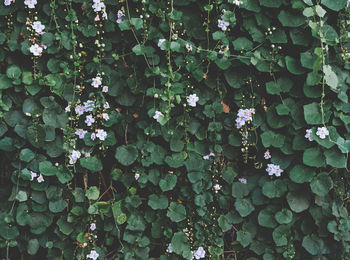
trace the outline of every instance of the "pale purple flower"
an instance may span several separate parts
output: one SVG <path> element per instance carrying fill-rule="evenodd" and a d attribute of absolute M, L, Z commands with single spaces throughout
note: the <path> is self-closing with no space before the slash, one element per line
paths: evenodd
<path fill-rule="evenodd" d="M 38 183 L 44 182 L 44 179 L 41 173 L 37 179 Z"/>
<path fill-rule="evenodd" d="M 164 116 L 160 111 L 155 111 L 155 115 L 152 117 L 157 120 L 158 123 Z"/>
<path fill-rule="evenodd" d="M 253 114 L 255 114 L 255 109 L 253 108 L 249 108 L 251 109 L 239 109 L 238 114 L 237 112 L 236 125 L 237 128 L 241 128 L 243 126 L 248 122 L 252 121 L 253 117 Z"/>
<path fill-rule="evenodd" d="M 242 177 L 243 178 L 239 178 L 238 181 L 244 184 L 247 184 L 247 179 Z"/>
<path fill-rule="evenodd" d="M 327 135 L 328 137 L 329 133 L 329 132 L 326 127 L 318 127 L 316 134 L 317 135 L 322 139 L 325 139 Z"/>
<path fill-rule="evenodd" d="M 101 129 L 97 129 L 97 132 L 96 137 L 100 139 L 101 141 L 105 140 L 107 136 L 107 132 L 105 130 Z"/>
<path fill-rule="evenodd" d="M 188 52 L 191 52 L 193 49 L 191 44 L 187 43 L 186 44 L 186 48 Z"/>
<path fill-rule="evenodd" d="M 107 102 L 102 106 L 106 109 L 109 109 L 110 107 L 109 103 Z"/>
<path fill-rule="evenodd" d="M 244 3 L 242 2 L 244 1 L 238 0 L 233 0 L 233 4 L 237 5 L 238 6 Z"/>
<path fill-rule="evenodd" d="M 77 129 L 75 132 L 75 134 L 79 136 L 79 139 L 84 139 L 84 137 L 87 132 L 86 130 L 82 129 Z"/>
<path fill-rule="evenodd" d="M 39 46 L 39 45 L 35 43 L 36 44 L 32 45 L 31 44 L 30 51 L 34 56 L 40 56 L 41 52 L 42 54 L 43 48 Z"/>
<path fill-rule="evenodd" d="M 204 247 L 199 247 L 195 253 L 194 255 L 195 259 L 200 259 L 205 258 L 205 253 L 206 253 L 204 249 L 202 248 Z"/>
<path fill-rule="evenodd" d="M 92 7 L 96 13 L 97 12 L 98 12 L 105 8 L 105 7 L 104 3 L 99 0 L 94 0 L 94 5 L 93 3 Z"/>
<path fill-rule="evenodd" d="M 222 186 L 218 184 L 215 184 L 213 187 L 216 193 L 222 188 Z"/>
<path fill-rule="evenodd" d="M 158 47 L 162 47 L 160 46 L 167 40 L 165 39 L 159 39 L 158 43 Z"/>
<path fill-rule="evenodd" d="M 92 78 L 92 82 L 91 84 L 94 88 L 98 88 L 102 83 L 102 81 L 101 77 L 97 76 L 98 77 Z"/>
<path fill-rule="evenodd" d="M 91 259 L 96 260 L 99 256 L 99 255 L 95 250 L 91 250 L 90 252 L 91 253 L 86 256 L 86 257 Z"/>
<path fill-rule="evenodd" d="M 117 15 L 117 20 L 116 21 L 118 24 L 122 22 L 122 17 L 126 15 L 120 10 L 118 10 Z"/>
<path fill-rule="evenodd" d="M 173 252 L 173 247 L 172 249 L 171 243 L 169 243 L 167 248 L 166 251 L 166 252 L 171 253 Z"/>
<path fill-rule="evenodd" d="M 32 28 L 34 29 L 36 33 L 41 34 L 45 33 L 44 32 L 43 30 L 45 29 L 45 25 L 41 24 L 41 22 L 40 21 L 37 21 L 33 22 Z"/>
<path fill-rule="evenodd" d="M 140 175 L 139 173 L 135 173 L 134 177 L 136 181 L 139 179 Z"/>
<path fill-rule="evenodd" d="M 67 113 L 71 111 L 70 109 L 70 105 L 67 105 L 65 109 L 66 114 Z"/>
<path fill-rule="evenodd" d="M 265 150 L 267 151 L 264 153 L 264 158 L 266 159 L 270 159 L 271 157 L 269 150 Z"/>
<path fill-rule="evenodd" d="M 108 91 L 108 86 L 103 86 L 102 91 L 102 92 L 107 93 Z"/>
<path fill-rule="evenodd" d="M 110 119 L 108 113 L 102 113 L 102 118 L 107 121 Z"/>
<path fill-rule="evenodd" d="M 95 120 L 92 115 L 89 115 L 87 116 L 86 117 L 85 123 L 88 125 L 86 126 L 91 126 L 95 121 Z"/>
<path fill-rule="evenodd" d="M 95 223 L 91 223 L 90 226 L 90 230 L 94 231 L 96 228 L 96 224 Z"/>
<path fill-rule="evenodd" d="M 96 134 L 94 133 L 92 133 L 90 137 L 92 141 L 93 139 L 93 142 L 96 138 Z"/>
<path fill-rule="evenodd" d="M 85 107 L 81 105 L 77 105 L 75 108 L 75 110 L 76 114 L 81 115 L 85 112 Z"/>
<path fill-rule="evenodd" d="M 31 181 L 35 180 L 33 179 L 37 177 L 37 173 L 36 173 L 32 171 L 30 171 L 31 179 Z"/>
<path fill-rule="evenodd" d="M 272 164 L 268 164 L 266 170 L 270 176 L 275 175 L 276 177 L 280 177 L 282 172 L 283 172 L 283 170 L 279 168 L 281 167 L 278 165 Z"/>
<path fill-rule="evenodd" d="M 69 156 L 70 162 L 69 160 L 69 164 L 75 164 L 77 160 L 81 157 L 81 155 L 80 151 L 76 150 L 73 150 Z"/>
<path fill-rule="evenodd" d="M 306 137 L 309 141 L 313 141 L 312 134 L 312 129 L 306 129 L 306 130 L 305 139 Z"/>
<path fill-rule="evenodd" d="M 7 6 L 11 5 L 12 1 L 13 0 L 4 0 L 4 5 Z"/>
<path fill-rule="evenodd" d="M 37 0 L 25 0 L 24 3 L 27 7 L 31 9 L 34 8 L 35 8 L 36 3 L 37 5 Z"/>
<path fill-rule="evenodd" d="M 222 31 L 226 31 L 228 26 L 229 26 L 229 22 L 227 22 L 223 20 L 219 19 L 218 22 L 218 26 Z"/>

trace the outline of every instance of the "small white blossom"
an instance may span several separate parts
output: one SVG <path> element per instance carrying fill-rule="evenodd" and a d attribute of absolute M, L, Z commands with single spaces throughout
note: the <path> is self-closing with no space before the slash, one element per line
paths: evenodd
<path fill-rule="evenodd" d="M 267 151 L 264 153 L 264 158 L 266 159 L 270 159 L 271 157 L 269 150 L 265 150 Z"/>
<path fill-rule="evenodd" d="M 272 164 L 268 164 L 266 170 L 270 176 L 275 175 L 276 177 L 280 177 L 282 172 L 283 172 L 283 170 L 279 168 L 281 167 L 278 165 Z"/>
<path fill-rule="evenodd" d="M 192 94 L 188 97 L 187 101 L 189 105 L 189 106 L 196 107 L 196 103 L 198 102 L 199 98 L 196 94 Z"/>
<path fill-rule="evenodd" d="M 95 121 L 95 120 L 92 115 L 89 115 L 87 116 L 86 117 L 85 123 L 88 125 L 86 126 L 91 126 Z"/>
<path fill-rule="evenodd" d="M 252 121 L 253 117 L 253 114 L 255 114 L 255 109 L 253 108 L 249 108 L 251 109 L 239 109 L 238 113 L 237 114 L 236 122 L 236 126 L 238 129 L 245 125 L 248 122 Z"/>
<path fill-rule="evenodd" d="M 44 182 L 44 179 L 41 173 L 37 179 L 38 183 Z"/>
<path fill-rule="evenodd" d="M 168 249 L 167 247 L 166 252 L 171 253 L 173 252 L 173 249 L 170 242 L 168 245 Z"/>
<path fill-rule="evenodd" d="M 107 93 L 108 91 L 108 86 L 103 86 L 102 91 L 102 92 Z"/>
<path fill-rule="evenodd" d="M 97 76 L 98 77 L 92 78 L 92 82 L 91 84 L 94 88 L 98 88 L 102 83 L 102 81 L 101 77 Z"/>
<path fill-rule="evenodd" d="M 12 1 L 13 0 L 4 0 L 4 5 L 7 6 L 11 5 Z"/>
<path fill-rule="evenodd" d="M 140 175 L 139 173 L 135 173 L 134 177 L 136 181 L 139 179 Z"/>
<path fill-rule="evenodd" d="M 162 118 L 163 117 L 165 116 L 159 111 L 155 111 L 155 115 L 152 117 L 157 120 L 158 123 Z"/>
<path fill-rule="evenodd" d="M 79 139 L 84 139 L 84 137 L 87 132 L 86 130 L 82 129 L 77 129 L 75 132 L 76 135 L 78 135 Z"/>
<path fill-rule="evenodd" d="M 90 226 L 90 230 L 94 231 L 96 228 L 96 224 L 95 223 L 91 223 Z"/>
<path fill-rule="evenodd" d="M 37 173 L 36 173 L 32 171 L 30 171 L 31 179 L 31 181 L 35 180 L 33 179 L 37 177 Z"/>
<path fill-rule="evenodd" d="M 102 118 L 107 121 L 109 120 L 109 115 L 106 113 L 102 113 Z"/>
<path fill-rule="evenodd" d="M 66 114 L 67 113 L 71 111 L 70 109 L 70 105 L 68 105 L 65 109 Z"/>
<path fill-rule="evenodd" d="M 25 0 L 24 3 L 27 7 L 33 9 L 31 8 L 35 8 L 36 3 L 37 5 L 37 0 Z"/>
<path fill-rule="evenodd" d="M 96 138 L 96 134 L 94 133 L 92 133 L 90 137 L 92 141 L 93 139 L 93 142 Z"/>
<path fill-rule="evenodd" d="M 205 258 L 205 249 L 204 251 L 203 247 L 199 247 L 195 253 L 194 254 L 195 259 L 200 259 Z"/>
<path fill-rule="evenodd" d="M 102 106 L 106 109 L 109 109 L 110 107 L 109 103 L 107 102 Z"/>
<path fill-rule="evenodd" d="M 211 151 L 208 155 L 204 155 L 203 158 L 205 160 L 209 160 L 211 156 L 212 157 L 215 157 L 215 154 L 212 152 Z"/>
<path fill-rule="evenodd" d="M 34 29 L 36 33 L 41 34 L 45 33 L 44 32 L 43 30 L 45 29 L 45 25 L 41 24 L 41 22 L 40 21 L 37 21 L 33 22 L 32 28 Z"/>
<path fill-rule="evenodd" d="M 99 256 L 99 255 L 95 250 L 91 250 L 90 252 L 91 253 L 87 255 L 87 258 L 92 258 L 90 259 L 96 260 Z"/>
<path fill-rule="evenodd" d="M 70 158 L 69 164 L 75 164 L 77 160 L 81 157 L 81 155 L 80 151 L 75 150 L 74 149 L 70 155 L 69 156 L 69 160 Z"/>
<path fill-rule="evenodd" d="M 188 52 L 191 52 L 192 50 L 193 49 L 191 44 L 187 43 L 186 44 L 186 48 Z"/>
<path fill-rule="evenodd" d="M 233 4 L 234 4 L 238 6 L 244 3 L 242 2 L 244 1 L 237 0 L 233 0 Z"/>
<path fill-rule="evenodd" d="M 35 44 L 30 47 L 30 52 L 35 56 L 40 56 L 41 52 L 42 54 L 43 48 L 38 45 L 39 44 Z"/>
<path fill-rule="evenodd" d="M 318 127 L 316 134 L 318 136 L 322 139 L 325 139 L 327 135 L 328 137 L 329 133 L 329 132 L 326 127 Z"/>
<path fill-rule="evenodd" d="M 98 12 L 105 8 L 105 7 L 104 3 L 99 0 L 94 0 L 94 5 L 93 3 L 92 7 L 96 13 L 97 12 Z"/>
<path fill-rule="evenodd" d="M 247 179 L 243 178 L 239 178 L 238 181 L 244 184 L 247 184 Z"/>
<path fill-rule="evenodd" d="M 85 107 L 81 105 L 77 105 L 75 108 L 75 110 L 76 114 L 81 115 L 85 112 Z"/>
<path fill-rule="evenodd" d="M 118 10 L 117 15 L 117 20 L 116 21 L 118 24 L 122 22 L 122 17 L 126 15 L 120 10 Z"/>
<path fill-rule="evenodd" d="M 158 47 L 162 47 L 161 46 L 163 43 L 164 41 L 165 43 L 166 39 L 159 39 L 158 43 Z"/>
<path fill-rule="evenodd" d="M 219 19 L 218 22 L 218 26 L 222 31 L 226 31 L 228 26 L 229 26 L 229 22 L 227 22 L 223 20 Z"/>
<path fill-rule="evenodd" d="M 223 187 L 221 185 L 217 184 L 216 183 L 213 187 L 216 193 L 217 192 Z"/>
<path fill-rule="evenodd" d="M 101 141 L 105 140 L 107 136 L 107 132 L 105 130 L 101 129 L 97 129 L 97 132 L 96 137 L 100 139 Z"/>
<path fill-rule="evenodd" d="M 306 129 L 306 130 L 305 139 L 306 137 L 309 141 L 313 141 L 312 134 L 312 129 Z"/>

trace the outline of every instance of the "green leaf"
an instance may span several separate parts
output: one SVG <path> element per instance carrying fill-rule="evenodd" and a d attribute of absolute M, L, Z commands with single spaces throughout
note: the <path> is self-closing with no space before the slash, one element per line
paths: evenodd
<path fill-rule="evenodd" d="M 249 193 L 248 185 L 244 184 L 240 182 L 236 182 L 232 184 L 232 196 L 235 198 L 243 198 L 243 197 L 248 195 Z"/>
<path fill-rule="evenodd" d="M 337 12 L 344 8 L 346 6 L 347 0 L 321 0 L 321 4 L 322 4 L 332 10 Z"/>
<path fill-rule="evenodd" d="M 283 4 L 283 0 L 261 0 L 259 1 L 260 5 L 268 7 L 273 7 L 278 8 Z"/>
<path fill-rule="evenodd" d="M 183 256 L 187 255 L 191 253 L 189 244 L 187 236 L 182 232 L 176 232 L 172 238 L 171 243 L 172 248 L 175 253 Z"/>
<path fill-rule="evenodd" d="M 99 187 L 94 186 L 90 187 L 87 191 L 86 189 L 86 193 L 85 196 L 90 200 L 96 200 L 98 199 L 100 195 L 100 192 L 98 188 Z"/>
<path fill-rule="evenodd" d="M 239 51 L 244 50 L 251 50 L 253 48 L 253 44 L 250 40 L 245 37 L 240 37 L 238 38 L 232 42 L 233 45 L 235 50 Z"/>
<path fill-rule="evenodd" d="M 70 222 L 65 221 L 63 217 L 59 217 L 61 218 L 57 221 L 57 224 L 59 228 L 60 231 L 64 234 L 68 236 L 69 235 L 74 231 L 74 224 L 72 223 L 68 223 Z"/>
<path fill-rule="evenodd" d="M 39 243 L 40 242 L 36 239 L 31 239 L 28 241 L 27 252 L 30 255 L 35 255 L 37 252 L 40 246 Z"/>
<path fill-rule="evenodd" d="M 310 104 L 308 104 L 303 106 L 304 110 L 304 117 L 306 122 L 311 125 L 318 125 L 322 124 L 322 118 L 321 113 L 320 106 L 318 103 L 314 102 Z"/>
<path fill-rule="evenodd" d="M 303 238 L 302 245 L 306 250 L 308 252 L 312 255 L 321 255 L 325 246 L 323 240 L 318 237 L 314 234 L 310 234 L 312 235 L 308 235 Z"/>
<path fill-rule="evenodd" d="M 329 165 L 336 168 L 346 168 L 347 164 L 347 159 L 344 154 L 338 152 L 334 150 L 328 150 L 324 152 L 324 154 L 326 159 L 327 165 Z"/>
<path fill-rule="evenodd" d="M 272 131 L 266 131 L 260 135 L 264 147 L 271 147 L 271 146 L 279 148 L 283 147 L 283 146 L 285 142 L 285 136 L 282 135 L 274 132 Z"/>
<path fill-rule="evenodd" d="M 26 148 L 24 149 L 22 149 L 20 153 L 20 160 L 27 162 L 29 162 L 34 159 L 35 155 L 30 149 Z"/>
<path fill-rule="evenodd" d="M 289 175 L 291 180 L 296 183 L 301 183 L 310 182 L 315 175 L 317 173 L 312 170 L 312 169 L 302 165 L 295 165 L 291 170 Z"/>
<path fill-rule="evenodd" d="M 324 76 L 327 85 L 330 86 L 333 91 L 337 90 L 338 84 L 338 78 L 334 71 L 333 71 L 331 66 L 329 65 L 324 65 L 323 67 L 323 71 L 325 75 L 325 78 Z"/>
<path fill-rule="evenodd" d="M 305 19 L 303 16 L 295 12 L 288 11 L 284 10 L 281 10 L 278 16 L 278 18 L 281 23 L 284 27 L 298 27 L 304 24 L 306 20 Z"/>
<path fill-rule="evenodd" d="M 6 75 L 2 74 L 0 74 L 0 90 L 7 89 L 11 87 L 12 87 L 12 83 L 11 82 L 7 77 Z"/>
<path fill-rule="evenodd" d="M 159 181 L 159 185 L 161 189 L 163 192 L 173 190 L 176 185 L 177 181 L 177 176 L 173 174 L 167 174 L 164 178 Z"/>
<path fill-rule="evenodd" d="M 172 220 L 170 221 L 176 222 L 176 223 L 181 221 L 185 219 L 186 217 L 186 212 L 185 208 L 182 204 L 174 203 L 176 202 L 171 202 L 167 212 L 167 216 Z"/>
<path fill-rule="evenodd" d="M 151 194 L 148 198 L 148 204 L 152 209 L 156 210 L 160 209 L 164 209 L 168 208 L 168 200 L 166 196 L 162 195 Z"/>
<path fill-rule="evenodd" d="M 273 210 L 270 208 L 265 208 L 259 212 L 258 218 L 258 222 L 260 226 L 270 228 L 274 228 L 278 225 L 277 224 L 273 216 L 274 214 Z"/>
<path fill-rule="evenodd" d="M 291 210 L 283 208 L 285 209 L 283 209 L 275 214 L 275 220 L 280 224 L 289 224 L 293 219 L 293 214 Z"/>
<path fill-rule="evenodd" d="M 146 47 L 144 45 L 138 44 L 136 45 L 132 48 L 132 51 L 137 55 L 143 55 L 146 51 Z"/>
<path fill-rule="evenodd" d="M 12 65 L 8 67 L 7 66 L 6 73 L 7 77 L 14 80 L 15 79 L 19 79 L 21 76 L 22 72 L 20 68 L 16 65 Z"/>
<path fill-rule="evenodd" d="M 234 178 L 238 175 L 236 171 L 235 171 L 233 167 L 229 166 L 227 166 L 223 168 L 222 172 L 222 176 L 225 181 L 230 184 L 233 182 Z"/>
<path fill-rule="evenodd" d="M 245 217 L 247 216 L 254 211 L 255 207 L 252 204 L 250 200 L 251 199 L 243 199 L 239 198 L 235 201 L 234 205 L 239 214 L 243 217 Z"/>
<path fill-rule="evenodd" d="M 138 155 L 138 151 L 136 147 L 132 145 L 121 145 L 123 146 L 119 146 L 116 150 L 115 158 L 119 161 L 118 162 L 125 166 L 128 166 L 132 164 L 137 159 Z"/>
<path fill-rule="evenodd" d="M 232 224 L 229 218 L 225 215 L 220 215 L 218 219 L 218 223 L 220 228 L 221 228 L 223 232 L 226 232 L 232 228 Z"/>
<path fill-rule="evenodd" d="M 16 196 L 16 199 L 20 202 L 22 202 L 27 201 L 28 197 L 27 192 L 22 190 L 18 191 L 18 192 Z"/>
<path fill-rule="evenodd" d="M 298 191 L 290 191 L 292 192 L 288 192 L 287 197 L 286 195 L 287 201 L 292 211 L 299 213 L 309 208 L 310 203 L 310 199 L 309 195 L 304 192 Z"/>
<path fill-rule="evenodd" d="M 274 241 L 277 246 L 286 246 L 288 242 L 290 234 L 290 227 L 289 227 L 286 225 L 280 225 L 273 231 L 272 236 Z"/>
<path fill-rule="evenodd" d="M 282 180 L 277 179 L 277 180 L 265 182 L 263 185 L 262 191 L 263 195 L 264 195 L 269 198 L 278 198 L 282 196 L 287 190 L 287 188 L 285 184 L 284 184 Z"/>
<path fill-rule="evenodd" d="M 253 240 L 253 238 L 250 232 L 243 230 L 239 230 L 237 233 L 237 241 L 241 243 L 240 244 L 244 247 L 247 247 Z"/>
<path fill-rule="evenodd" d="M 303 163 L 306 165 L 313 167 L 322 167 L 320 166 L 324 165 L 325 159 L 320 149 L 318 148 L 309 148 L 305 150 L 303 154 Z"/>
<path fill-rule="evenodd" d="M 297 59 L 294 58 L 290 56 L 286 56 L 285 58 L 286 66 L 289 72 L 293 73 L 291 74 L 300 75 L 306 73 L 306 70 L 303 68 L 301 66 Z"/>
<path fill-rule="evenodd" d="M 323 196 L 327 195 L 329 191 L 333 188 L 333 182 L 331 178 L 326 172 L 321 172 L 314 178 L 310 184 L 310 185 L 312 192 L 319 196 Z"/>
<path fill-rule="evenodd" d="M 143 27 L 143 20 L 140 18 L 131 18 L 130 21 L 131 25 L 133 25 L 134 26 L 136 30 L 142 29 Z"/>
<path fill-rule="evenodd" d="M 44 161 L 39 163 L 39 170 L 42 175 L 47 176 L 54 176 L 58 174 L 58 170 L 57 167 L 53 166 L 51 162 L 47 161 Z"/>
<path fill-rule="evenodd" d="M 101 171 L 103 168 L 101 160 L 99 158 L 91 156 L 91 157 L 80 158 L 79 161 L 82 167 L 83 167 L 93 172 Z"/>
<path fill-rule="evenodd" d="M 49 204 L 49 208 L 51 212 L 56 213 L 62 212 L 67 206 L 67 202 L 65 200 L 61 199 L 60 200 L 54 201 L 50 201 Z"/>

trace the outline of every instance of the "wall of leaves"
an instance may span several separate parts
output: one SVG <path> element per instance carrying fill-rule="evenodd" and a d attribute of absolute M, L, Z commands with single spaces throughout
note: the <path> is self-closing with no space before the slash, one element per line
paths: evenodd
<path fill-rule="evenodd" d="M 5 0 L 0 3 L 0 206 L 0 254 L 3 259 L 235 259 L 241 260 L 314 259 L 350 259 L 349 187 L 350 116 L 349 89 L 350 78 L 349 3 L 345 0 L 163 0 Z"/>

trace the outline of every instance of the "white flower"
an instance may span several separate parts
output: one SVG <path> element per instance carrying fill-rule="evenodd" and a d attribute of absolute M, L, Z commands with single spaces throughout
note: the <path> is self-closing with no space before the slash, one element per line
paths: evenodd
<path fill-rule="evenodd" d="M 104 19 L 107 19 L 107 13 L 104 8 L 102 16 Z"/>
<path fill-rule="evenodd" d="M 81 115 L 85 112 L 85 107 L 81 105 L 77 105 L 75 108 L 75 110 L 76 114 Z"/>
<path fill-rule="evenodd" d="M 42 54 L 43 48 L 38 45 L 39 44 L 35 44 L 30 47 L 30 52 L 35 56 L 40 56 L 41 52 Z"/>
<path fill-rule="evenodd" d="M 32 28 L 34 29 L 36 33 L 41 34 L 45 33 L 42 31 L 45 29 L 45 25 L 42 25 L 40 21 L 36 21 L 34 22 L 33 23 Z"/>
<path fill-rule="evenodd" d="M 138 180 L 140 176 L 140 174 L 139 173 L 135 173 L 134 177 L 136 181 L 137 180 Z"/>
<path fill-rule="evenodd" d="M 31 179 L 31 181 L 35 180 L 33 179 L 37 177 L 37 173 L 36 173 L 32 171 L 30 171 Z"/>
<path fill-rule="evenodd" d="M 247 179 L 243 178 L 239 178 L 238 181 L 244 184 L 246 184 L 247 183 Z"/>
<path fill-rule="evenodd" d="M 81 157 L 81 155 L 80 151 L 74 150 L 73 150 L 71 154 L 70 156 L 69 154 L 69 160 L 70 158 L 69 164 L 75 164 L 77 160 Z"/>
<path fill-rule="evenodd" d="M 195 253 L 194 256 L 197 260 L 198 259 L 205 258 L 205 249 L 204 251 L 203 247 L 199 247 Z"/>
<path fill-rule="evenodd" d="M 165 116 L 159 111 L 155 111 L 155 115 L 152 117 L 157 120 L 158 123 L 162 118 L 163 117 Z"/>
<path fill-rule="evenodd" d="M 110 107 L 109 103 L 107 102 L 102 106 L 106 109 L 109 109 Z"/>
<path fill-rule="evenodd" d="M 68 105 L 65 109 L 66 114 L 67 113 L 70 112 L 70 105 Z"/>
<path fill-rule="evenodd" d="M 37 5 L 37 0 L 25 0 L 24 2 L 25 6 L 26 4 L 28 8 L 35 8 L 36 3 Z"/>
<path fill-rule="evenodd" d="M 268 173 L 268 174 L 272 176 L 273 175 L 277 176 L 275 177 L 280 177 L 282 172 L 283 172 L 282 168 L 281 170 L 279 165 L 272 164 L 268 164 L 266 170 Z"/>
<path fill-rule="evenodd" d="M 186 48 L 188 52 L 191 52 L 193 48 L 191 47 L 193 46 L 188 43 L 186 43 Z"/>
<path fill-rule="evenodd" d="M 95 121 L 95 119 L 91 116 L 93 115 L 90 115 L 86 116 L 85 124 L 86 122 L 87 126 L 91 126 Z"/>
<path fill-rule="evenodd" d="M 96 134 L 94 133 L 92 133 L 90 137 L 92 141 L 93 139 L 93 142 L 96 138 Z"/>
<path fill-rule="evenodd" d="M 102 81 L 101 77 L 97 76 L 98 77 L 92 78 L 92 82 L 91 84 L 94 88 L 98 88 L 102 83 Z"/>
<path fill-rule="evenodd" d="M 4 5 L 7 6 L 11 5 L 12 1 L 13 0 L 4 0 Z"/>
<path fill-rule="evenodd" d="M 326 127 L 318 127 L 316 134 L 318 136 L 322 139 L 325 139 L 327 135 L 328 137 L 329 133 L 329 132 Z"/>
<path fill-rule="evenodd" d="M 106 120 L 107 122 L 109 119 L 109 115 L 106 113 L 102 113 L 102 118 Z"/>
<path fill-rule="evenodd" d="M 173 252 L 173 250 L 170 242 L 168 245 L 168 249 L 167 247 L 166 252 L 171 253 Z"/>
<path fill-rule="evenodd" d="M 163 43 L 164 41 L 165 43 L 166 39 L 159 39 L 158 43 L 158 47 L 162 47 L 161 46 Z"/>
<path fill-rule="evenodd" d="M 306 129 L 306 130 L 305 139 L 306 137 L 309 141 L 313 141 L 312 134 L 312 129 Z"/>
<path fill-rule="evenodd" d="M 94 231 L 96 228 L 96 224 L 95 223 L 91 223 L 90 226 L 90 230 Z"/>
<path fill-rule="evenodd" d="M 264 158 L 266 159 L 270 159 L 271 157 L 269 150 L 265 150 L 267 151 L 264 153 Z"/>
<path fill-rule="evenodd" d="M 87 132 L 86 130 L 82 129 L 77 129 L 75 132 L 75 134 L 79 136 L 79 139 L 84 139 L 84 137 Z"/>
<path fill-rule="evenodd" d="M 94 107 L 95 109 L 95 105 L 94 101 L 90 100 L 89 100 L 85 102 L 84 103 L 84 111 L 89 112 L 93 111 Z"/>
<path fill-rule="evenodd" d="M 101 129 L 97 129 L 97 132 L 96 137 L 100 139 L 101 141 L 105 140 L 107 136 L 107 132 L 105 130 Z"/>
<path fill-rule="evenodd" d="M 126 15 L 120 10 L 118 10 L 117 15 L 117 20 L 116 21 L 118 24 L 122 22 L 122 17 Z"/>
<path fill-rule="evenodd" d="M 229 22 L 227 22 L 223 20 L 219 19 L 218 22 L 218 26 L 221 30 L 226 31 L 228 26 L 229 26 Z"/>
<path fill-rule="evenodd" d="M 103 2 L 98 1 L 94 1 L 94 5 L 93 3 L 92 7 L 96 13 L 97 12 L 98 12 L 102 10 L 102 8 L 103 10 L 105 6 Z"/>
<path fill-rule="evenodd" d="M 103 86 L 102 91 L 102 92 L 107 93 L 108 91 L 108 86 Z"/>
<path fill-rule="evenodd" d="M 188 97 L 187 101 L 189 105 L 189 106 L 196 107 L 196 102 L 198 102 L 199 98 L 196 94 L 192 94 Z"/>
<path fill-rule="evenodd" d="M 215 154 L 212 152 L 211 152 L 207 155 L 203 156 L 204 161 L 205 160 L 210 160 L 208 159 L 212 156 L 215 157 Z"/>
<path fill-rule="evenodd" d="M 44 179 L 42 175 L 41 173 L 37 179 L 38 183 L 40 183 L 44 181 Z"/>
<path fill-rule="evenodd" d="M 213 187 L 216 192 L 218 191 L 223 187 L 221 185 L 217 184 L 216 183 Z"/>
<path fill-rule="evenodd" d="M 91 253 L 87 255 L 87 258 L 92 258 L 90 259 L 96 260 L 99 256 L 99 255 L 95 250 L 91 250 L 90 252 Z"/>
<path fill-rule="evenodd" d="M 244 1 L 237 0 L 233 0 L 233 4 L 234 4 L 238 6 L 244 3 L 242 2 Z"/>

